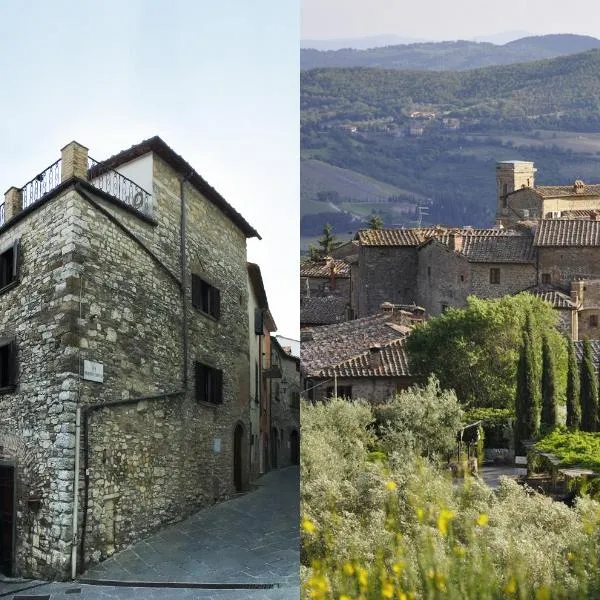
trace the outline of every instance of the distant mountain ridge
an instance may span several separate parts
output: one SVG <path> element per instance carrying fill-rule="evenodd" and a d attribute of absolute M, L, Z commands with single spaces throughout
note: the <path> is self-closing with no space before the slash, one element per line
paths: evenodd
<path fill-rule="evenodd" d="M 485 67 L 554 58 L 583 52 L 594 49 L 600 48 L 600 40 L 590 36 L 570 34 L 551 34 L 549 35 L 525 37 L 500 45 L 487 42 L 465 41 L 433 42 L 402 44 L 358 50 L 349 48 L 325 51 L 306 48 L 301 49 L 301 69 L 330 68 L 370 67 L 401 70 L 459 71 Z"/>

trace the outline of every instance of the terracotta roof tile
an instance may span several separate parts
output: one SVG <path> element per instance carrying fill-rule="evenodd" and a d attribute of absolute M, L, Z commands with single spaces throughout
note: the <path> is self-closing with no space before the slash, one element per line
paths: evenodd
<path fill-rule="evenodd" d="M 366 351 L 375 344 L 382 344 L 405 337 L 402 333 L 391 327 L 388 323 L 400 324 L 404 320 L 407 324 L 410 320 L 410 315 L 399 313 L 381 313 L 341 323 L 312 328 L 312 340 L 301 342 L 301 358 L 302 370 L 309 376 L 318 376 L 317 373 L 330 366 L 338 364 L 353 357 L 357 356 Z"/>
<path fill-rule="evenodd" d="M 471 262 L 500 263 L 535 263 L 535 250 L 533 246 L 533 235 L 521 234 L 499 230 L 474 230 L 466 234 L 461 232 L 462 242 L 459 252 Z M 435 238 L 447 245 L 450 241 L 450 235 L 445 235 Z"/>
<path fill-rule="evenodd" d="M 359 231 L 357 235 L 360 246 L 418 246 L 433 235 L 435 232 L 435 228 L 412 228 L 410 229 L 387 229 L 373 230 L 371 229 Z"/>
<path fill-rule="evenodd" d="M 553 247 L 560 246 L 564 247 L 575 246 L 586 246 L 593 247 L 600 246 L 600 221 L 593 220 L 571 219 L 542 219 L 536 232 L 534 245 L 538 247 L 548 246 Z"/>
<path fill-rule="evenodd" d="M 551 304 L 554 308 L 561 309 L 570 309 L 572 310 L 577 308 L 577 304 L 572 301 L 571 297 L 555 287 L 548 285 L 541 285 L 525 290 L 525 291 Z"/>
<path fill-rule="evenodd" d="M 544 198 L 574 196 L 578 197 L 594 195 L 592 196 L 600 195 L 600 184 L 584 184 L 580 192 L 575 192 L 575 187 L 573 184 L 566 186 L 537 186 L 533 189 Z"/>
<path fill-rule="evenodd" d="M 350 278 L 350 266 L 346 260 L 340 259 L 332 259 L 329 261 L 322 261 L 306 262 L 302 264 L 301 263 L 300 272 L 301 277 L 314 277 L 329 278 L 331 275 L 331 263 L 334 264 L 336 277 L 343 278 Z"/>
<path fill-rule="evenodd" d="M 398 339 L 390 342 L 384 345 L 380 348 L 380 366 L 376 367 L 371 366 L 369 349 L 359 355 L 346 360 L 336 365 L 327 367 L 319 372 L 319 377 L 327 378 L 338 377 L 350 377 L 354 378 L 365 377 L 406 377 L 411 375 L 408 362 L 404 339 Z"/>

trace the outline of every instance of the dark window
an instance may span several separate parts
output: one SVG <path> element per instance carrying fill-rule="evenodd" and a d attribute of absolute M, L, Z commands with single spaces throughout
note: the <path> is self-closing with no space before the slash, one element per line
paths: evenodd
<path fill-rule="evenodd" d="M 220 291 L 216 288 L 196 275 L 192 274 L 192 306 L 216 318 L 220 318 Z"/>
<path fill-rule="evenodd" d="M 18 268 L 19 242 L 17 241 L 9 248 L 0 254 L 0 290 L 14 283 L 18 280 Z"/>
<path fill-rule="evenodd" d="M 196 400 L 213 404 L 221 404 L 223 401 L 223 374 L 222 370 L 216 369 L 196 361 L 195 366 L 196 394 Z"/>
<path fill-rule="evenodd" d="M 260 391 L 259 368 L 258 363 L 255 363 L 255 403 L 258 404 L 259 402 Z"/>
<path fill-rule="evenodd" d="M 16 345 L 15 341 L 10 339 L 0 339 L 0 391 L 12 391 L 16 385 Z"/>
<path fill-rule="evenodd" d="M 261 336 L 264 335 L 264 311 L 259 308 L 255 309 L 254 328 L 255 335 Z"/>
<path fill-rule="evenodd" d="M 598 315 L 594 315 L 594 314 L 589 316 L 589 323 L 590 327 L 598 327 Z"/>
<path fill-rule="evenodd" d="M 551 274 L 549 273 L 542 273 L 541 278 L 541 283 L 544 284 L 550 284 L 551 282 Z"/>
<path fill-rule="evenodd" d="M 429 265 L 427 268 L 427 274 L 429 278 L 431 275 L 431 268 Z"/>
<path fill-rule="evenodd" d="M 460 275 L 460 281 L 463 282 L 464 282 L 464 275 Z"/>
<path fill-rule="evenodd" d="M 490 284 L 500 284 L 500 268 L 491 268 L 490 271 Z"/>
<path fill-rule="evenodd" d="M 337 385 L 337 398 L 352 398 L 352 386 L 346 385 Z M 334 397 L 334 388 L 335 387 L 331 386 L 327 388 L 327 397 Z"/>
<path fill-rule="evenodd" d="M 507 197 L 508 191 L 508 184 L 504 183 L 503 186 L 502 192 L 503 200 L 503 208 L 507 208 L 508 206 L 508 201 Z"/>
<path fill-rule="evenodd" d="M 447 311 L 449 307 L 448 308 L 448 304 L 441 304 L 441 312 L 443 313 Z"/>

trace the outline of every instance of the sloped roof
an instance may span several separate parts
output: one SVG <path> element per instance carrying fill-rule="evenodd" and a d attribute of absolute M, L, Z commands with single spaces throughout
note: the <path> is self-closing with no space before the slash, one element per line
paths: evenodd
<path fill-rule="evenodd" d="M 331 378 L 335 376 L 342 378 L 379 377 L 406 377 L 411 376 L 405 345 L 405 339 L 396 339 L 380 347 L 380 366 L 375 368 L 371 366 L 370 355 L 370 349 L 356 356 L 346 360 L 338 364 L 327 367 L 319 372 L 318 377 Z"/>
<path fill-rule="evenodd" d="M 533 246 L 533 236 L 524 233 L 508 232 L 500 230 L 475 230 L 471 233 L 460 233 L 462 243 L 458 252 L 463 255 L 471 262 L 498 263 L 530 263 L 535 262 L 535 250 Z M 448 246 L 451 235 L 447 234 L 435 238 Z"/>
<path fill-rule="evenodd" d="M 541 285 L 524 290 L 527 292 L 551 304 L 554 308 L 561 309 L 568 309 L 573 310 L 577 308 L 577 304 L 572 301 L 571 297 L 560 290 L 550 285 Z"/>
<path fill-rule="evenodd" d="M 537 186 L 533 189 L 544 198 L 561 197 L 573 196 L 577 197 L 586 196 L 593 196 L 600 195 L 600 184 L 584 184 L 579 193 L 576 192 L 573 183 L 572 185 L 562 186 Z"/>
<path fill-rule="evenodd" d="M 335 276 L 339 278 L 350 278 L 350 266 L 346 260 L 340 259 L 331 259 L 327 260 L 301 263 L 300 271 L 301 277 L 306 277 L 329 278 L 331 275 L 331 265 L 333 264 L 335 271 Z"/>
<path fill-rule="evenodd" d="M 381 313 L 341 323 L 311 328 L 312 332 L 312 339 L 307 341 L 303 339 L 301 345 L 301 360 L 302 370 L 309 376 L 316 377 L 320 371 L 330 366 L 336 365 L 361 354 L 374 345 L 378 344 L 382 345 L 405 336 L 404 330 L 398 331 L 395 326 L 410 320 L 410 316 L 405 313 Z"/>
<path fill-rule="evenodd" d="M 154 136 L 114 155 L 101 162 L 101 166 L 113 169 L 151 152 L 155 153 L 181 175 L 204 196 L 227 216 L 248 238 L 254 237 L 261 238 L 257 231 L 245 220 L 243 216 L 230 205 L 217 190 L 208 184 L 181 156 L 176 153 L 158 136 Z"/>
<path fill-rule="evenodd" d="M 534 245 L 538 247 L 559 247 L 580 246 L 593 247 L 600 246 L 600 221 L 594 220 L 570 219 L 544 219 L 541 220 L 535 236 Z"/>
<path fill-rule="evenodd" d="M 560 211 L 560 218 L 565 219 L 589 219 L 591 215 L 599 213 L 598 209 L 573 209 L 575 210 Z M 546 213 L 545 218 L 554 218 L 551 212 Z"/>
<path fill-rule="evenodd" d="M 374 230 L 372 229 L 362 230 L 357 233 L 357 238 L 361 246 L 418 246 L 433 235 L 435 232 L 435 228 L 412 228 L 408 229 L 384 229 Z"/>
<path fill-rule="evenodd" d="M 348 302 L 346 298 L 339 296 L 328 296 L 324 297 L 301 297 L 301 311 L 300 320 L 301 324 L 325 325 L 337 323 L 347 320 L 347 308 Z"/>

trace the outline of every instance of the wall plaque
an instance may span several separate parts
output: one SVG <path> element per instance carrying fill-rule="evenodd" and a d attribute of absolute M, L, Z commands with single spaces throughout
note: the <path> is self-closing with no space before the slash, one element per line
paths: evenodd
<path fill-rule="evenodd" d="M 103 381 L 103 364 L 101 363 L 85 360 L 84 361 L 84 371 L 83 378 L 86 380 L 94 381 L 102 383 Z"/>

